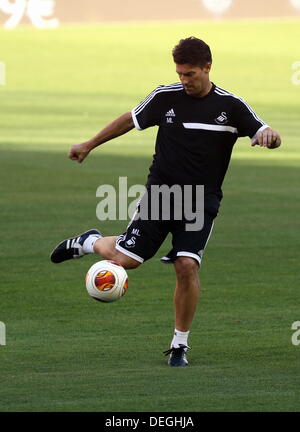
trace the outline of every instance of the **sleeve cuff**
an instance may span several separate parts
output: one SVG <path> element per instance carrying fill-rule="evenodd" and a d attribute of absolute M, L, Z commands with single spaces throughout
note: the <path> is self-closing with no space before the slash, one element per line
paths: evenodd
<path fill-rule="evenodd" d="M 137 130 L 142 130 L 142 128 L 140 126 L 136 117 L 135 111 L 135 107 L 131 112 L 132 117 L 134 125 Z"/>

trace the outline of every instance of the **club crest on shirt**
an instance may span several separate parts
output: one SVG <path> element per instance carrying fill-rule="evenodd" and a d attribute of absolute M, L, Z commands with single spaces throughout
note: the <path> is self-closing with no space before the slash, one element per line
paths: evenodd
<path fill-rule="evenodd" d="M 216 123 L 220 125 L 224 125 L 228 123 L 227 113 L 226 112 L 222 112 L 215 120 Z"/>

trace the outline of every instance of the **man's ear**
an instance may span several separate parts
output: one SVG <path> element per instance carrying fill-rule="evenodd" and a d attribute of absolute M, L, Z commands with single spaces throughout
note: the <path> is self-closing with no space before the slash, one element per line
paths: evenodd
<path fill-rule="evenodd" d="M 207 63 L 204 67 L 204 69 L 203 67 L 204 72 L 209 73 L 211 69 L 212 65 L 212 63 Z"/>

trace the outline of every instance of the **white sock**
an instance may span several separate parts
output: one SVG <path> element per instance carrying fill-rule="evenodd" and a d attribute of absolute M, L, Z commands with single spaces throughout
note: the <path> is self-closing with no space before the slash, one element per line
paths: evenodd
<path fill-rule="evenodd" d="M 188 346 L 188 342 L 187 342 L 189 334 L 190 331 L 183 332 L 176 329 L 175 329 L 173 338 L 171 343 L 171 347 L 178 348 L 180 344 Z"/>
<path fill-rule="evenodd" d="M 101 238 L 101 236 L 96 234 L 92 234 L 91 236 L 90 234 L 84 242 L 83 245 L 83 250 L 84 254 L 94 253 L 94 247 L 93 249 L 94 244 L 97 240 Z"/>

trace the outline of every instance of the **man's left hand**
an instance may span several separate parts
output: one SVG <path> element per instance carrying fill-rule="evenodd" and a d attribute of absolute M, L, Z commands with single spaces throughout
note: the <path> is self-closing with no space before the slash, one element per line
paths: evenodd
<path fill-rule="evenodd" d="M 270 149 L 278 148 L 281 144 L 281 139 L 279 133 L 274 130 L 268 127 L 262 131 L 257 134 L 257 136 L 251 145 L 253 146 L 258 145 L 262 147 L 266 147 Z"/>

